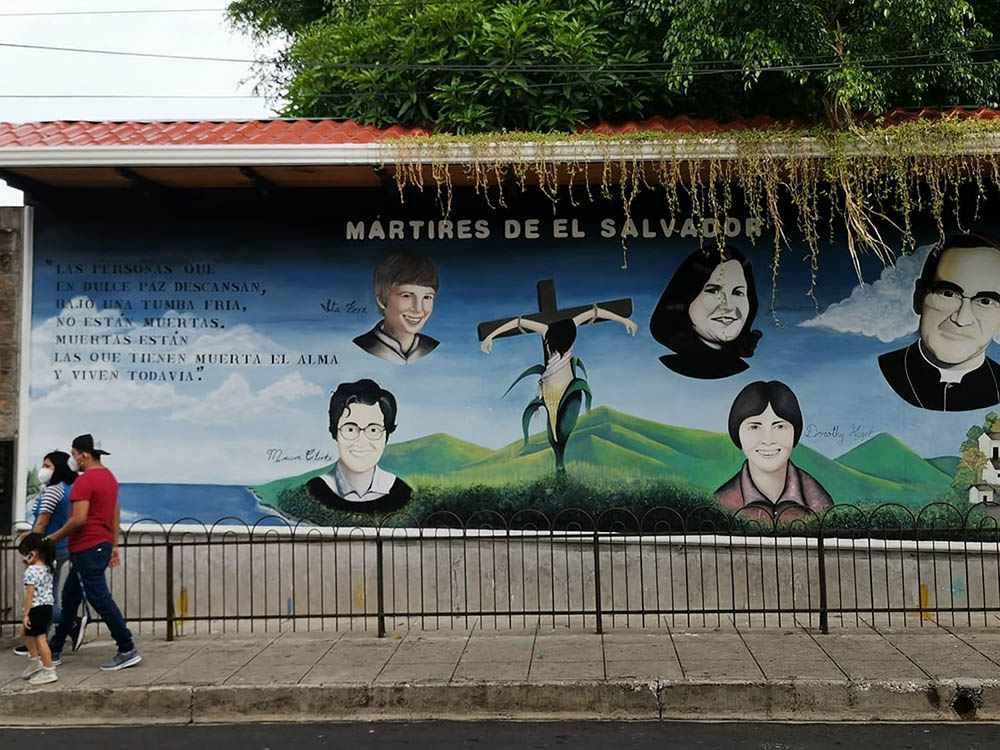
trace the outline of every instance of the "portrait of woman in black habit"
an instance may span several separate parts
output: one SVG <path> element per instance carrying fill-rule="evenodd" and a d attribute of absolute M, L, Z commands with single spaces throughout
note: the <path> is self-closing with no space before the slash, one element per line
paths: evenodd
<path fill-rule="evenodd" d="M 675 353 L 658 358 L 667 368 L 684 376 L 701 379 L 717 379 L 731 376 L 749 369 L 746 358 L 752 357 L 762 333 L 752 328 L 758 309 L 758 301 L 750 261 L 736 248 L 711 246 L 694 251 L 682 262 L 663 292 L 650 320 L 650 333 L 656 341 Z"/>

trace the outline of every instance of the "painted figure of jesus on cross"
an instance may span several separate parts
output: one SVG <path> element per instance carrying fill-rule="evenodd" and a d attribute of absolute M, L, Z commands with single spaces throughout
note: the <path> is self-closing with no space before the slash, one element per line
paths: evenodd
<path fill-rule="evenodd" d="M 632 313 L 632 300 L 628 298 L 558 309 L 554 280 L 542 280 L 537 283 L 538 310 L 514 318 L 483 322 L 477 326 L 484 353 L 491 353 L 494 338 L 537 332 L 542 337 L 544 364 L 535 365 L 521 373 L 504 395 L 523 379 L 532 375 L 539 375 L 538 394 L 527 406 L 522 417 L 524 441 L 527 446 L 531 418 L 538 409 L 544 407 L 548 417 L 546 425 L 548 439 L 555 455 L 557 473 L 565 472 L 565 449 L 571 432 L 575 428 L 584 399 L 589 410 L 592 398 L 582 361 L 572 354 L 578 326 L 610 320 L 622 323 L 629 334 L 635 335 L 638 326 L 628 318 Z"/>

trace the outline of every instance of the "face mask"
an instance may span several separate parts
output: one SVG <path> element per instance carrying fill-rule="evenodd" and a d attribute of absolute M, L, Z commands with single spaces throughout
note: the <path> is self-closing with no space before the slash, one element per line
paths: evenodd
<path fill-rule="evenodd" d="M 38 478 L 42 485 L 48 485 L 52 478 L 53 474 L 53 470 L 48 468 L 43 468 L 38 471 Z"/>
<path fill-rule="evenodd" d="M 22 556 L 22 560 L 25 565 L 30 565 L 34 562 L 35 556 L 35 552 L 30 553 Z"/>
<path fill-rule="evenodd" d="M 68 460 L 68 468 L 73 472 L 79 472 L 79 467 L 76 460 L 72 455 Z"/>

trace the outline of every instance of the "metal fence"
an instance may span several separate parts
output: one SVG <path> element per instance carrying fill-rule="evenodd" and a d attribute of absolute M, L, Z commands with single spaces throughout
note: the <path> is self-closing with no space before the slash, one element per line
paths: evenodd
<path fill-rule="evenodd" d="M 712 627 L 733 623 L 747 627 L 807 625 L 827 633 L 831 627 L 1000 624 L 1000 507 L 987 504 L 963 511 L 942 503 L 914 513 L 899 505 L 865 510 L 841 505 L 823 516 L 783 523 L 730 515 L 708 506 L 685 513 L 658 507 L 640 516 L 620 507 L 595 514 L 573 508 L 550 515 L 527 509 L 508 515 L 486 510 L 465 518 L 441 511 L 419 520 L 398 514 L 366 528 L 325 527 L 267 517 L 252 525 L 230 518 L 207 525 L 188 518 L 169 526 L 142 520 L 123 530 L 122 565 L 108 572 L 113 594 L 133 629 L 171 639 L 188 633 L 363 629 L 379 636 L 400 628 L 482 627 L 499 629 L 572 626 L 603 630 L 614 627 Z M 0 539 L 0 620 L 8 636 L 15 633 L 22 606 L 21 563 L 11 538 Z"/>

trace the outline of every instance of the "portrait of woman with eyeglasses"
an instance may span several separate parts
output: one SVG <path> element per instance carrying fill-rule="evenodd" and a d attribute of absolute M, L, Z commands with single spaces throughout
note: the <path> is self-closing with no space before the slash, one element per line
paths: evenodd
<path fill-rule="evenodd" d="M 327 508 L 351 512 L 382 513 L 398 510 L 409 501 L 412 495 L 412 488 L 398 477 L 378 466 L 384 452 L 389 435 L 396 429 L 397 404 L 394 395 L 369 379 L 340 384 L 331 396 L 329 408 L 329 430 L 338 447 L 339 458 L 330 471 L 308 481 L 306 487 L 311 496 Z"/>
<path fill-rule="evenodd" d="M 1000 243 L 994 238 L 980 234 L 951 236 L 931 250 L 915 283 L 912 301 L 913 312 L 919 317 L 919 337 L 906 347 L 883 354 L 877 359 L 886 383 L 902 398 L 915 407 L 937 411 L 965 411 L 991 407 L 1000 403 L 1000 364 L 987 356 L 987 348 L 1000 333 Z"/>

